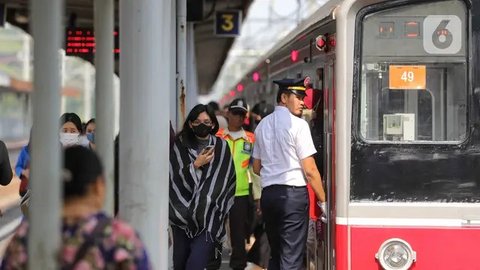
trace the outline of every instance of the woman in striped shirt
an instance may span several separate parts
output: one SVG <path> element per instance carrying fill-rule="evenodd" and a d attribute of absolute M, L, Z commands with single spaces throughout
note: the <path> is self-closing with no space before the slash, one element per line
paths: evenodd
<path fill-rule="evenodd" d="M 232 205 L 235 191 L 235 169 L 228 145 L 225 141 L 215 136 L 218 129 L 218 123 L 214 113 L 206 105 L 200 104 L 192 109 L 187 117 L 182 130 L 176 137 L 170 155 L 170 223 L 172 227 L 174 243 L 173 254 L 175 270 L 205 269 L 211 254 L 215 249 L 215 242 L 222 243 L 225 239 L 225 220 Z"/>

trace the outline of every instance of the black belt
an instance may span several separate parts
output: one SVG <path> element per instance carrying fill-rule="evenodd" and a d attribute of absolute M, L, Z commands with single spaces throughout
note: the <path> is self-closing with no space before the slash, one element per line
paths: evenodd
<path fill-rule="evenodd" d="M 283 190 L 290 189 L 297 190 L 295 189 L 302 190 L 306 189 L 306 186 L 294 186 L 290 185 L 274 184 L 275 185 L 270 185 L 266 187 L 263 188 L 264 191 L 269 190 Z"/>

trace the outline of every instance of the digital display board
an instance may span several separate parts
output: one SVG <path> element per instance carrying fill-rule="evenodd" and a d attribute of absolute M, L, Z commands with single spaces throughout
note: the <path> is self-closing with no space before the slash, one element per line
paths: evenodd
<path fill-rule="evenodd" d="M 95 51 L 95 38 L 93 29 L 85 28 L 69 28 L 66 32 L 66 45 L 65 47 L 66 55 L 71 56 L 78 56 L 88 58 L 93 58 Z M 119 45 L 119 33 L 116 29 L 113 34 L 114 40 L 114 52 L 116 56 L 120 53 Z"/>

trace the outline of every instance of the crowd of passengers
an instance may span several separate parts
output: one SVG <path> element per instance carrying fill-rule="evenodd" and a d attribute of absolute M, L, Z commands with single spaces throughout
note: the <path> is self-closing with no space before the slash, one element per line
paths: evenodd
<path fill-rule="evenodd" d="M 237 99 L 221 110 L 214 101 L 206 105 L 198 104 L 189 113 L 180 132 L 175 134 L 171 127 L 170 144 L 170 223 L 173 246 L 173 266 L 175 270 L 192 269 L 220 269 L 222 261 L 222 252 L 229 252 L 231 269 L 245 269 L 249 261 L 248 269 L 267 269 L 270 257 L 270 248 L 266 234 L 260 204 L 261 191 L 260 177 L 252 171 L 252 156 L 255 137 L 253 132 L 262 119 L 274 111 L 274 106 L 263 101 L 257 104 L 251 110 L 244 99 Z M 62 172 L 64 202 L 62 212 L 62 244 L 59 259 L 60 269 L 151 269 L 147 253 L 139 236 L 132 227 L 119 219 L 108 215 L 103 211 L 106 188 L 102 164 L 95 152 L 95 118 L 83 123 L 76 113 L 65 113 L 60 118 L 59 142 L 62 146 L 64 157 Z M 25 216 L 4 254 L 0 269 L 27 269 L 28 251 L 28 217 L 31 140 L 21 150 L 14 171 L 21 181 L 19 192 L 22 199 L 22 209 Z M 116 141 L 115 211 L 118 212 L 118 135 Z M 3 186 L 9 182 L 0 182 Z"/>

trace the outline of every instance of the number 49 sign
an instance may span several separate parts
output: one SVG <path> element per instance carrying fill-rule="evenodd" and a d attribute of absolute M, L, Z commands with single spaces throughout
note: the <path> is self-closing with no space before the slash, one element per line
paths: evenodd
<path fill-rule="evenodd" d="M 422 65 L 389 65 L 389 89 L 401 90 L 414 89 L 422 90 L 426 89 L 426 66 Z"/>

